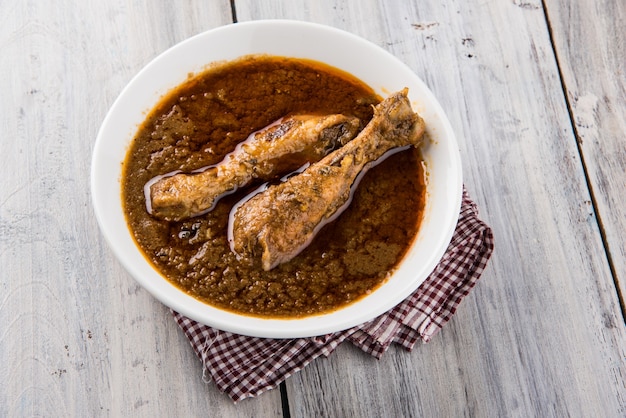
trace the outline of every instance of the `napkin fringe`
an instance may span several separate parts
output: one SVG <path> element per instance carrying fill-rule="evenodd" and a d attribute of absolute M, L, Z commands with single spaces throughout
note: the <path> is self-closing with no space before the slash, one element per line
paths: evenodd
<path fill-rule="evenodd" d="M 286 339 L 267 339 L 244 336 L 218 330 L 198 323 L 176 312 L 172 311 L 177 322 L 187 337 L 202 363 L 204 381 L 212 380 L 220 391 L 224 392 L 235 402 L 258 395 L 275 387 L 304 368 L 320 356 L 328 357 L 346 339 L 363 351 L 379 359 L 394 342 L 410 352 L 418 341 L 429 342 L 453 316 L 462 300 L 476 284 L 485 268 L 494 248 L 493 234 L 490 228 L 478 218 L 477 206 L 468 196 L 464 188 L 460 215 L 454 234 L 446 252 L 434 270 L 414 293 L 391 310 L 368 322 L 344 331 L 308 338 Z"/>

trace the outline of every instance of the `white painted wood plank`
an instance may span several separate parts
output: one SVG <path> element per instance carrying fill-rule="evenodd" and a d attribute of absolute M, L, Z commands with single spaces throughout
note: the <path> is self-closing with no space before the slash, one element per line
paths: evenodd
<path fill-rule="evenodd" d="M 400 57 L 423 78 L 439 98 L 460 138 L 466 184 L 496 234 L 496 252 L 487 273 L 453 320 L 434 341 L 409 353 L 391 349 L 379 363 L 346 346 L 327 360 L 319 360 L 287 382 L 292 415 L 343 416 L 382 416 L 405 415 L 442 416 L 624 416 L 626 403 L 624 354 L 626 345 L 623 321 L 586 184 L 558 73 L 541 2 L 467 2 L 458 1 L 382 2 L 292 1 L 260 2 L 237 0 L 237 16 L 240 21 L 263 18 L 293 18 L 329 24 L 363 36 Z"/>
<path fill-rule="evenodd" d="M 497 251 L 489 271 L 454 319 L 436 340 L 409 353 L 392 350 L 379 363 L 347 346 L 288 381 L 293 416 L 340 413 L 344 415 L 560 415 L 624 415 L 624 332 L 615 297 L 585 187 L 550 48 L 539 2 L 420 3 L 328 2 L 270 2 L 246 4 L 237 0 L 239 20 L 262 17 L 292 17 L 330 24 L 358 33 L 398 55 L 427 81 L 448 111 L 461 140 L 467 185 L 496 231 Z M 93 140 L 104 114 L 122 87 L 149 59 L 176 42 L 210 27 L 229 22 L 229 2 L 187 2 L 183 8 L 152 2 L 63 2 L 48 5 L 19 2 L 0 6 L 1 91 L 0 112 L 0 149 L 5 159 L 0 171 L 0 379 L 11 384 L 0 385 L 0 416 L 46 415 L 61 416 L 192 416 L 212 414 L 223 416 L 280 416 L 280 398 L 277 390 L 234 406 L 211 386 L 201 383 L 199 363 L 164 308 L 136 286 L 114 259 L 99 234 L 90 207 L 87 176 Z M 608 156 L 598 156 L 599 166 L 624 167 Z M 620 124 L 602 111 L 601 127 Z M 574 93 L 589 88 L 576 73 Z M 598 188 L 615 203 L 614 186 Z M 610 82 L 606 91 L 610 103 L 624 103 L 612 95 Z M 575 20 L 561 26 L 575 27 Z"/>
<path fill-rule="evenodd" d="M 140 289 L 114 258 L 100 234 L 91 207 L 89 187 L 90 158 L 97 131 L 110 105 L 129 79 L 153 57 L 179 41 L 207 29 L 231 22 L 230 1 L 190 1 L 175 5 L 165 1 L 80 1 L 48 2 L 1 2 L 0 7 L 0 92 L 0 143 L 3 159 L 0 170 L 0 380 L 0 416 L 139 416 L 282 416 L 279 391 L 237 405 L 202 380 L 202 367 L 165 307 Z"/>
<path fill-rule="evenodd" d="M 583 1 L 572 2 L 551 0 L 546 2 L 547 12 L 553 33 L 553 38 L 573 116 L 573 120 L 597 206 L 598 214 L 601 219 L 619 287 L 622 295 L 626 295 L 626 207 L 625 203 L 626 169 L 626 75 L 624 71 L 626 60 L 626 45 L 624 38 L 626 15 L 626 2 L 621 0 Z"/>

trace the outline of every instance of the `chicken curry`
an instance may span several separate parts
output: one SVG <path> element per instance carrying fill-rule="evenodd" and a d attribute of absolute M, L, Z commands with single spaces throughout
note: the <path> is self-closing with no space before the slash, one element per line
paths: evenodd
<path fill-rule="evenodd" d="M 121 193 L 129 229 L 148 260 L 173 284 L 199 300 L 222 309 L 255 316 L 283 318 L 302 317 L 334 310 L 365 296 L 383 283 L 400 262 L 417 234 L 425 203 L 425 175 L 418 147 L 424 123 L 410 109 L 405 91 L 383 100 L 362 82 L 345 73 L 316 62 L 282 57 L 251 56 L 190 76 L 188 80 L 161 99 L 137 131 L 124 163 Z M 274 232 L 268 242 L 285 242 L 288 247 L 303 236 L 307 244 L 284 250 L 259 239 L 272 223 Z M 323 222 L 313 221 L 312 208 L 320 206 Z M 362 136 L 376 137 L 380 142 L 364 146 Z M 298 205 L 280 206 L 288 197 Z M 322 191 L 341 189 L 337 196 Z M 289 236 L 296 225 L 300 235 Z M 382 114 L 393 121 L 378 121 Z M 266 206 L 253 206 L 258 199 Z M 339 173 L 327 180 L 328 173 Z M 319 199 L 328 195 L 328 202 Z"/>

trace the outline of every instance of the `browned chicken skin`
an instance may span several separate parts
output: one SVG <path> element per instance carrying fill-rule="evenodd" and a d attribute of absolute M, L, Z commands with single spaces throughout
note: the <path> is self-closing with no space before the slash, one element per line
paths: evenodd
<path fill-rule="evenodd" d="M 211 209 L 219 198 L 234 191 L 256 179 L 266 180 L 295 170 L 307 163 L 318 161 L 332 150 L 350 141 L 356 134 L 361 123 L 358 118 L 337 114 L 324 116 L 308 115 L 296 115 L 285 118 L 253 134 L 218 164 L 198 173 L 187 174 L 179 173 L 154 179 L 147 184 L 147 204 L 149 212 L 156 217 L 167 220 L 176 221 L 199 215 Z"/>
<path fill-rule="evenodd" d="M 361 175 L 377 160 L 385 154 L 400 147 L 419 146 L 425 128 L 423 120 L 412 109 L 405 89 L 389 97 L 375 107 L 373 119 L 356 138 L 300 173 L 277 185 L 272 186 L 235 206 L 231 215 L 229 234 L 232 250 L 241 257 L 253 259 L 260 257 L 262 267 L 266 271 L 292 259 L 308 245 L 321 227 L 341 213 L 349 203 L 351 192 Z"/>

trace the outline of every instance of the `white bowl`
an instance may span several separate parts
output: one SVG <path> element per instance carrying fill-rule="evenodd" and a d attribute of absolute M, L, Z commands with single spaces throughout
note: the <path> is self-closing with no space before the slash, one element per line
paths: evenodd
<path fill-rule="evenodd" d="M 91 184 L 94 209 L 102 232 L 118 259 L 139 284 L 167 306 L 197 321 L 219 329 L 252 336 L 279 338 L 308 337 L 343 330 L 370 320 L 388 310 L 410 295 L 430 274 L 443 255 L 450 241 L 458 219 L 462 192 L 462 172 L 459 152 L 454 133 L 440 105 L 421 79 L 399 60 L 381 48 L 359 37 L 331 27 L 297 21 L 267 20 L 227 25 L 195 36 L 174 46 L 157 57 L 136 75 L 117 98 L 104 120 L 97 137 L 92 160 Z M 152 267 L 135 244 L 124 217 L 121 199 L 121 165 L 130 143 L 147 114 L 163 95 L 186 79 L 189 73 L 199 72 L 212 63 L 258 53 L 317 60 L 346 71 L 359 78 L 384 97 L 407 86 L 412 105 L 426 121 L 427 131 L 432 140 L 423 152 L 427 165 L 428 178 L 426 211 L 417 238 L 398 268 L 389 280 L 365 298 L 331 313 L 296 319 L 264 319 L 227 312 L 194 299 L 174 286 Z"/>

